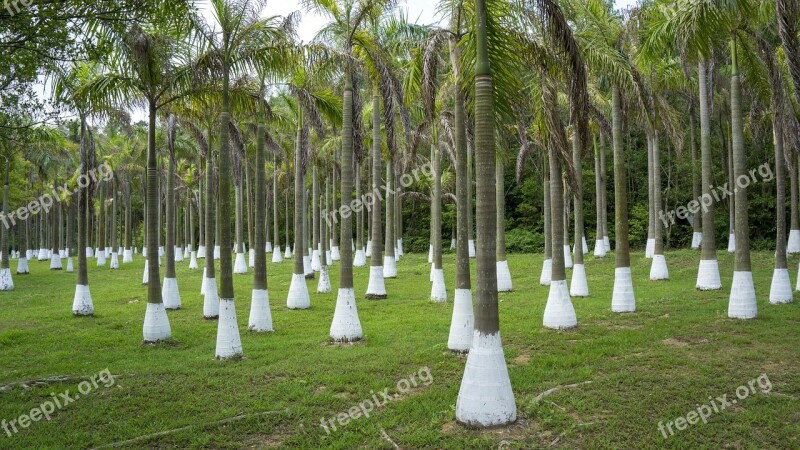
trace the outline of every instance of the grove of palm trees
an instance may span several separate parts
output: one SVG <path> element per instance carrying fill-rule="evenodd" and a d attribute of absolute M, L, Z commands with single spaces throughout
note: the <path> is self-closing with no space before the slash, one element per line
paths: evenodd
<path fill-rule="evenodd" d="M 263 0 L 15 0 L 0 8 L 0 172 L 4 178 L 0 237 L 0 448 L 793 448 L 800 445 L 800 309 L 792 297 L 800 287 L 800 6 L 796 0 L 309 0 L 278 2 Z"/>

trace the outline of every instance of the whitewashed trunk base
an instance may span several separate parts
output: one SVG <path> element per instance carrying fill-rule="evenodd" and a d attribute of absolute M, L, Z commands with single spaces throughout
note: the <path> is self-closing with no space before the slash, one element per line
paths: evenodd
<path fill-rule="evenodd" d="M 145 343 L 156 343 L 171 338 L 171 330 L 168 318 L 163 303 L 152 303 L 148 302 L 147 304 L 143 328 L 143 338 Z"/>
<path fill-rule="evenodd" d="M 590 294 L 586 275 L 585 264 L 574 264 L 569 292 L 571 297 L 588 297 Z"/>
<path fill-rule="evenodd" d="M 313 278 L 314 276 L 314 272 L 311 266 L 311 260 L 310 256 L 303 256 L 303 261 L 304 275 L 308 278 Z"/>
<path fill-rule="evenodd" d="M 97 255 L 96 260 L 97 267 L 105 267 L 107 261 L 106 258 L 105 253 L 102 249 L 95 254 Z"/>
<path fill-rule="evenodd" d="M 573 267 L 573 262 L 571 250 L 569 245 L 563 245 L 564 259 L 565 265 L 565 269 L 572 269 Z"/>
<path fill-rule="evenodd" d="M 384 278 L 396 278 L 397 274 L 396 263 L 396 259 L 392 256 L 384 256 L 383 275 Z"/>
<path fill-rule="evenodd" d="M 460 388 L 456 405 L 456 421 L 470 427 L 488 427 L 508 424 L 516 421 L 516 405 L 509 377 L 499 332 L 487 335 L 475 329 Z"/>
<path fill-rule="evenodd" d="M 162 286 L 162 303 L 164 304 L 164 308 L 170 310 L 177 310 L 181 308 L 181 300 L 178 286 L 176 278 L 169 278 L 165 277 Z"/>
<path fill-rule="evenodd" d="M 366 265 L 366 256 L 363 250 L 363 249 L 360 249 L 360 248 L 356 250 L 353 262 L 353 266 L 356 267 L 362 267 Z"/>
<path fill-rule="evenodd" d="M 203 314 L 205 319 L 217 319 L 220 313 L 219 304 L 219 297 L 217 287 L 216 278 L 206 278 L 204 299 Z"/>
<path fill-rule="evenodd" d="M 189 267 L 190 270 L 196 270 L 199 268 L 197 259 L 197 255 L 196 251 L 191 251 L 189 256 L 190 260 Z"/>
<path fill-rule="evenodd" d="M 333 261 L 339 261 L 341 258 L 340 254 L 340 250 L 338 246 L 332 246 L 331 249 L 331 256 Z"/>
<path fill-rule="evenodd" d="M 321 262 L 319 250 L 313 250 L 311 258 L 311 267 L 314 272 L 319 272 L 321 269 Z"/>
<path fill-rule="evenodd" d="M 112 252 L 110 256 L 110 266 L 109 264 L 110 269 L 118 269 L 119 267 L 119 262 L 118 253 L 114 252 Z"/>
<path fill-rule="evenodd" d="M 603 239 L 606 247 L 606 251 L 609 252 L 611 251 L 610 241 L 608 236 L 604 236 Z"/>
<path fill-rule="evenodd" d="M 244 253 L 238 252 L 235 257 L 235 261 L 233 271 L 234 274 L 247 274 L 248 270 Z"/>
<path fill-rule="evenodd" d="M 433 262 L 433 248 L 432 244 L 429 244 L 428 260 L 428 264 L 432 264 Z"/>
<path fill-rule="evenodd" d="M 702 239 L 703 235 L 702 232 L 693 232 L 691 247 L 693 249 L 698 249 L 701 247 L 702 243 Z"/>
<path fill-rule="evenodd" d="M 353 288 L 339 288 L 335 310 L 329 334 L 332 341 L 339 342 L 351 342 L 360 340 L 363 336 L 362 330 L 357 310 L 355 296 Z"/>
<path fill-rule="evenodd" d="M 327 293 L 331 292 L 331 286 L 329 272 L 327 266 L 321 266 L 320 271 L 319 278 L 317 286 L 317 293 Z"/>
<path fill-rule="evenodd" d="M 577 320 L 575 311 L 571 301 L 566 280 L 552 280 L 550 286 L 548 298 L 544 312 L 543 323 L 544 327 L 552 329 L 569 329 L 577 326 Z"/>
<path fill-rule="evenodd" d="M 183 252 L 183 248 L 179 247 L 176 246 L 174 250 L 174 261 L 177 262 L 182 262 L 184 261 Z"/>
<path fill-rule="evenodd" d="M 452 238 L 451 241 L 450 246 L 450 250 L 454 250 L 455 249 L 457 244 L 457 240 L 454 238 Z"/>
<path fill-rule="evenodd" d="M 605 243 L 601 240 L 603 239 L 599 239 L 595 241 L 595 246 L 593 254 L 597 258 L 603 258 L 607 255 L 607 251 L 605 247 Z"/>
<path fill-rule="evenodd" d="M 290 246 L 287 245 L 284 254 L 284 258 L 287 259 L 291 259 L 293 255 L 292 256 L 292 251 L 290 247 Z"/>
<path fill-rule="evenodd" d="M 498 292 L 509 292 L 513 291 L 513 286 L 512 279 L 507 259 L 503 261 L 496 261 L 497 284 Z"/>
<path fill-rule="evenodd" d="M 73 263 L 72 257 L 67 257 L 66 273 L 72 273 L 74 272 Z"/>
<path fill-rule="evenodd" d="M 205 245 L 199 245 L 198 248 L 197 253 L 197 257 L 201 259 L 205 259 L 206 255 L 206 249 Z"/>
<path fill-rule="evenodd" d="M 10 291 L 14 289 L 14 285 L 12 276 L 10 268 L 0 268 L 0 291 Z"/>
<path fill-rule="evenodd" d="M 122 262 L 123 264 L 132 263 L 133 261 L 133 253 L 131 249 L 125 249 L 123 252 L 123 258 Z"/>
<path fill-rule="evenodd" d="M 326 250 L 325 254 L 326 258 L 326 265 L 330 267 L 333 263 L 331 252 L 330 250 Z"/>
<path fill-rule="evenodd" d="M 142 255 L 145 259 L 147 256 L 147 248 L 145 245 L 142 250 Z M 88 258 L 88 255 L 87 256 Z"/>
<path fill-rule="evenodd" d="M 290 309 L 310 309 L 310 298 L 304 274 L 293 274 L 292 279 L 288 293 L 287 302 L 287 307 Z"/>
<path fill-rule="evenodd" d="M 236 313 L 234 299 L 220 299 L 220 311 L 217 334 L 215 355 L 217 359 L 227 359 L 242 356 L 242 347 Z"/>
<path fill-rule="evenodd" d="M 429 282 L 433 283 L 434 279 L 435 265 L 436 264 L 430 263 L 430 267 L 431 267 L 429 275 Z"/>
<path fill-rule="evenodd" d="M 282 263 L 283 261 L 283 256 L 278 246 L 275 251 L 272 252 L 272 262 L 275 263 Z"/>
<path fill-rule="evenodd" d="M 712 260 L 702 260 L 701 258 L 699 265 L 698 276 L 697 278 L 696 289 L 701 290 L 718 290 L 722 288 L 721 283 L 718 262 L 716 259 Z"/>
<path fill-rule="evenodd" d="M 471 289 L 460 289 L 456 288 L 454 296 L 454 303 L 448 341 L 448 349 L 455 352 L 464 353 L 468 352 L 472 341 L 474 325 L 474 318 Z"/>
<path fill-rule="evenodd" d="M 72 308 L 72 313 L 77 316 L 82 316 L 93 315 L 94 310 L 89 285 L 76 285 Z"/>
<path fill-rule="evenodd" d="M 468 252 L 469 258 L 475 258 L 476 256 L 475 245 L 474 240 L 470 239 L 469 241 L 468 239 Z"/>
<path fill-rule="evenodd" d="M 752 319 L 757 317 L 757 304 L 752 274 L 752 272 L 746 271 L 734 271 L 733 280 L 729 299 L 728 318 L 745 319 Z"/>
<path fill-rule="evenodd" d="M 17 261 L 17 266 L 16 273 L 21 275 L 24 274 L 29 274 L 29 268 L 28 259 L 25 257 L 20 257 Z"/>
<path fill-rule="evenodd" d="M 430 295 L 431 301 L 439 303 L 446 302 L 447 300 L 447 291 L 444 278 L 444 274 L 443 269 L 434 269 L 434 277 L 431 289 L 431 293 Z"/>
<path fill-rule="evenodd" d="M 146 258 L 143 272 L 142 283 L 143 285 L 147 285 L 149 281 L 149 272 L 148 270 L 149 262 Z"/>
<path fill-rule="evenodd" d="M 800 230 L 790 230 L 789 235 L 787 242 L 787 254 L 793 254 L 800 253 Z"/>
<path fill-rule="evenodd" d="M 650 272 L 650 280 L 652 281 L 669 280 L 669 272 L 666 260 L 665 255 L 661 254 L 654 254 L 651 265 Z"/>
<path fill-rule="evenodd" d="M 615 278 L 614 282 L 611 307 L 612 311 L 617 313 L 632 312 L 636 312 L 636 306 L 634 290 L 632 280 L 631 267 L 615 268 Z"/>
<path fill-rule="evenodd" d="M 94 256 L 94 251 L 92 247 L 86 247 L 85 252 L 86 250 L 86 257 L 89 258 L 93 258 Z M 146 252 L 146 247 L 145 250 Z"/>
<path fill-rule="evenodd" d="M 732 234 L 729 234 L 729 238 L 727 250 L 730 253 L 735 253 L 736 247 L 736 238 L 734 233 L 730 233 Z"/>
<path fill-rule="evenodd" d="M 59 258 L 63 259 L 66 258 L 66 254 L 65 250 L 61 249 L 63 250 L 59 250 L 58 253 Z M 16 253 L 17 257 L 18 257 L 19 252 Z"/>
<path fill-rule="evenodd" d="M 653 238 L 648 238 L 646 244 L 645 257 L 648 259 L 652 259 L 654 254 L 655 246 L 655 239 Z"/>
<path fill-rule="evenodd" d="M 793 300 L 793 295 L 792 286 L 788 269 L 776 269 L 774 271 L 770 289 L 769 300 L 771 304 L 780 304 L 791 303 Z"/>
<path fill-rule="evenodd" d="M 541 272 L 540 279 L 540 285 L 544 286 L 548 286 L 551 284 L 552 270 L 552 259 L 548 258 L 544 259 Z"/>
<path fill-rule="evenodd" d="M 368 239 L 365 252 L 367 257 L 371 257 L 372 247 L 372 241 Z"/>
<path fill-rule="evenodd" d="M 267 289 L 252 289 L 251 298 L 251 306 L 248 324 L 248 330 L 256 332 L 274 332 L 271 313 L 269 302 L 269 295 Z"/>
<path fill-rule="evenodd" d="M 215 245 L 213 252 L 213 257 L 216 261 L 217 260 L 220 258 L 220 247 L 219 245 Z"/>
<path fill-rule="evenodd" d="M 191 253 L 190 247 L 192 246 L 187 245 L 183 250 L 183 258 L 184 260 L 190 257 Z"/>
<path fill-rule="evenodd" d="M 248 252 L 248 267 L 250 268 L 254 268 L 255 258 L 255 249 L 251 248 Z"/>
<path fill-rule="evenodd" d="M 382 266 L 370 266 L 370 274 L 366 294 L 366 298 L 371 299 L 385 299 L 387 295 L 385 287 L 385 282 L 383 274 L 384 270 Z"/>
<path fill-rule="evenodd" d="M 267 241 L 265 245 L 265 252 L 268 253 L 272 253 L 273 251 L 273 246 L 271 242 L 272 241 Z"/>
<path fill-rule="evenodd" d="M 61 259 L 57 254 L 55 254 L 51 256 L 50 261 L 50 270 L 62 270 L 63 268 L 62 264 Z"/>

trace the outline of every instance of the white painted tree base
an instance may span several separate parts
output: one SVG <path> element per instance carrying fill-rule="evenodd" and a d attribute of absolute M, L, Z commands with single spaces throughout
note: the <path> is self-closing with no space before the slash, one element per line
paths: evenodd
<path fill-rule="evenodd" d="M 171 338 L 171 330 L 168 318 L 163 303 L 152 303 L 148 302 L 147 304 L 143 328 L 143 337 L 145 343 L 156 343 Z"/>
<path fill-rule="evenodd" d="M 250 268 L 254 268 L 255 258 L 255 249 L 250 248 L 248 252 L 248 267 Z"/>
<path fill-rule="evenodd" d="M 293 274 L 287 298 L 287 307 L 290 309 L 310 309 L 310 298 L 304 274 Z"/>
<path fill-rule="evenodd" d="M 14 289 L 14 285 L 12 276 L 10 268 L 0 268 L 0 291 L 10 291 Z"/>
<path fill-rule="evenodd" d="M 363 335 L 357 309 L 355 296 L 353 288 L 339 288 L 335 310 L 329 334 L 331 340 L 338 342 L 351 342 L 361 340 Z"/>
<path fill-rule="evenodd" d="M 366 256 L 363 250 L 363 249 L 360 249 L 360 248 L 356 250 L 353 262 L 353 266 L 356 267 L 362 267 L 366 265 Z"/>
<path fill-rule="evenodd" d="M 333 261 L 332 259 L 331 252 L 328 250 L 326 250 L 326 265 L 329 266 L 329 267 L 333 265 Z"/>
<path fill-rule="evenodd" d="M 283 256 L 279 248 L 275 248 L 277 250 L 272 252 L 272 263 L 282 263 L 283 261 Z"/>
<path fill-rule="evenodd" d="M 213 252 L 213 257 L 216 261 L 217 260 L 220 258 L 220 247 L 219 245 L 215 245 Z"/>
<path fill-rule="evenodd" d="M 272 241 L 267 241 L 265 245 L 265 253 L 272 253 L 273 251 L 273 246 L 271 242 Z"/>
<path fill-rule="evenodd" d="M 430 262 L 430 267 L 429 278 L 429 282 L 433 283 L 434 279 L 435 264 L 431 263 Z"/>
<path fill-rule="evenodd" d="M 428 264 L 432 264 L 433 262 L 433 248 L 432 244 L 429 244 L 428 260 Z"/>
<path fill-rule="evenodd" d="M 693 232 L 691 247 L 693 249 L 698 249 L 701 247 L 702 243 L 702 239 L 703 235 L 702 232 Z"/>
<path fill-rule="evenodd" d="M 97 267 L 105 267 L 107 260 L 106 262 L 106 257 L 103 251 L 102 250 L 97 252 L 96 263 Z"/>
<path fill-rule="evenodd" d="M 382 266 L 370 266 L 370 274 L 366 294 L 367 299 L 385 299 L 387 295 L 385 287 L 384 270 Z"/>
<path fill-rule="evenodd" d="M 19 274 L 29 274 L 29 268 L 28 259 L 25 257 L 20 257 L 17 261 L 17 266 L 16 273 Z"/>
<path fill-rule="evenodd" d="M 498 292 L 510 292 L 513 290 L 513 286 L 512 279 L 507 259 L 503 261 L 497 261 L 496 264 L 497 278 L 497 282 Z"/>
<path fill-rule="evenodd" d="M 573 267 L 573 262 L 571 250 L 569 245 L 563 245 L 564 258 L 565 266 L 566 269 L 572 269 Z"/>
<path fill-rule="evenodd" d="M 401 258 L 401 256 L 397 247 L 396 248 L 395 246 L 394 251 L 395 257 L 394 255 L 395 262 L 399 262 Z"/>
<path fill-rule="evenodd" d="M 220 310 L 219 309 L 219 298 L 216 280 L 216 278 L 206 278 L 204 300 L 203 313 L 204 319 L 215 319 L 219 317 Z"/>
<path fill-rule="evenodd" d="M 779 269 L 775 268 L 773 274 L 769 297 L 770 304 L 780 304 L 791 303 L 793 300 L 793 295 L 792 286 L 788 269 Z"/>
<path fill-rule="evenodd" d="M 327 266 L 321 266 L 320 271 L 319 278 L 317 286 L 317 293 L 327 293 L 331 292 L 331 286 L 329 272 Z"/>
<path fill-rule="evenodd" d="M 143 285 L 147 285 L 149 281 L 149 273 L 148 269 L 149 261 L 148 259 L 145 259 L 145 263 L 143 272 L 142 283 Z"/>
<path fill-rule="evenodd" d="M 584 255 L 588 254 L 589 250 L 585 235 L 582 238 L 582 252 Z M 576 248 L 576 247 L 573 243 L 572 251 L 574 255 Z"/>
<path fill-rule="evenodd" d="M 169 278 L 165 277 L 162 286 L 162 303 L 164 304 L 164 308 L 170 310 L 177 310 L 181 308 L 181 300 L 178 286 L 176 278 Z"/>
<path fill-rule="evenodd" d="M 607 252 L 605 247 L 605 243 L 600 239 L 599 239 L 595 241 L 594 253 L 593 251 L 593 253 L 595 258 L 603 258 L 606 256 Z"/>
<path fill-rule="evenodd" d="M 110 269 L 118 269 L 119 267 L 119 262 L 118 253 L 114 252 L 112 252 L 110 256 L 110 263 L 109 265 Z"/>
<path fill-rule="evenodd" d="M 176 246 L 174 250 L 174 261 L 177 262 L 182 262 L 184 261 L 183 250 L 181 247 Z"/>
<path fill-rule="evenodd" d="M 366 249 L 365 254 L 366 252 L 367 257 L 371 257 L 372 247 L 372 241 L 370 240 L 367 241 Z"/>
<path fill-rule="evenodd" d="M 94 310 L 89 285 L 76 285 L 72 308 L 72 313 L 77 316 L 82 316 L 93 315 Z"/>
<path fill-rule="evenodd" d="M 67 257 L 67 263 L 65 272 L 68 273 L 72 273 L 74 272 L 73 263 L 72 257 Z"/>
<path fill-rule="evenodd" d="M 33 259 L 33 251 L 31 250 L 26 250 L 26 259 L 30 260 Z"/>
<path fill-rule="evenodd" d="M 331 256 L 333 261 L 340 261 L 341 258 L 340 254 L 340 250 L 338 246 L 332 246 L 331 249 Z"/>
<path fill-rule="evenodd" d="M 469 258 L 475 258 L 476 256 L 475 245 L 474 240 L 470 239 L 469 241 L 468 239 L 468 252 Z"/>
<path fill-rule="evenodd" d="M 475 329 L 460 387 L 456 405 L 456 421 L 470 427 L 488 427 L 508 424 L 516 421 L 516 405 L 509 377 L 499 332 L 489 335 L 485 334 Z"/>
<path fill-rule="evenodd" d="M 396 259 L 392 256 L 384 256 L 383 275 L 384 278 L 396 278 L 397 274 L 396 263 Z"/>
<path fill-rule="evenodd" d="M 669 274 L 668 267 L 666 262 L 665 255 L 661 254 L 654 254 L 651 265 L 650 272 L 650 280 L 652 281 L 669 280 Z"/>
<path fill-rule="evenodd" d="M 132 263 L 133 261 L 133 253 L 131 249 L 125 249 L 123 252 L 123 258 L 122 262 L 123 264 Z"/>
<path fill-rule="evenodd" d="M 728 314 L 728 318 L 745 319 L 752 319 L 757 317 L 757 304 L 752 274 L 752 272 L 746 271 L 734 271 L 733 280 L 729 299 Z"/>
<path fill-rule="evenodd" d="M 269 295 L 267 289 L 252 289 L 251 298 L 251 306 L 248 324 L 248 330 L 256 332 L 274 332 L 271 313 L 269 302 Z"/>
<path fill-rule="evenodd" d="M 729 238 L 727 250 L 730 253 L 735 253 L 736 247 L 736 238 L 734 233 L 730 233 L 732 234 L 729 234 Z"/>
<path fill-rule="evenodd" d="M 311 267 L 314 272 L 319 272 L 321 269 L 321 262 L 319 250 L 313 250 L 311 257 Z"/>
<path fill-rule="evenodd" d="M 66 254 L 65 250 L 61 249 L 63 250 L 59 250 L 58 253 L 59 258 L 63 259 L 66 258 Z M 15 258 L 19 256 L 19 252 L 16 252 L 16 254 Z M 12 253 L 13 255 L 13 252 Z"/>
<path fill-rule="evenodd" d="M 548 258 L 543 261 L 543 263 L 540 278 L 540 285 L 544 286 L 548 286 L 551 284 L 552 270 L 552 259 Z"/>
<path fill-rule="evenodd" d="M 718 290 L 722 288 L 721 283 L 718 262 L 716 259 L 712 260 L 702 260 L 701 258 L 699 265 L 698 276 L 697 278 L 696 289 L 705 291 L 708 290 Z"/>
<path fill-rule="evenodd" d="M 311 260 L 310 256 L 305 256 L 304 254 L 303 258 L 303 262 L 304 274 L 307 277 L 313 278 L 314 272 L 311 266 Z"/>
<path fill-rule="evenodd" d="M 586 273 L 584 264 L 574 264 L 569 292 L 571 297 L 587 297 L 590 295 Z"/>
<path fill-rule="evenodd" d="M 455 352 L 464 353 L 468 352 L 472 341 L 474 325 L 474 318 L 471 289 L 460 289 L 456 288 L 454 295 L 454 303 L 448 341 L 448 349 Z"/>
<path fill-rule="evenodd" d="M 197 253 L 197 257 L 201 259 L 205 259 L 206 255 L 206 249 L 205 245 L 199 245 L 198 248 Z"/>
<path fill-rule="evenodd" d="M 402 238 L 397 240 L 397 248 L 399 252 L 399 256 L 403 256 L 404 255 L 403 240 Z"/>
<path fill-rule="evenodd" d="M 46 249 L 42 249 L 40 248 L 38 252 L 37 259 L 39 261 L 45 261 L 49 259 L 49 257 Z"/>
<path fill-rule="evenodd" d="M 606 247 L 606 251 L 609 252 L 611 251 L 610 241 L 608 236 L 604 236 L 603 239 Z"/>
<path fill-rule="evenodd" d="M 621 313 L 628 312 L 636 312 L 636 307 L 635 296 L 633 287 L 631 271 L 631 267 L 615 268 L 615 277 L 613 289 L 611 308 L 613 312 Z"/>
<path fill-rule="evenodd" d="M 444 278 L 444 274 L 443 269 L 435 269 L 434 272 L 433 280 L 430 297 L 432 302 L 442 303 L 447 301 L 447 291 Z"/>
<path fill-rule="evenodd" d="M 653 238 L 648 238 L 646 244 L 645 257 L 648 259 L 652 259 L 654 254 L 655 246 L 655 239 Z"/>
<path fill-rule="evenodd" d="M 234 299 L 220 299 L 220 314 L 218 324 L 215 355 L 217 359 L 227 359 L 242 356 L 242 347 L 235 308 Z"/>
<path fill-rule="evenodd" d="M 450 250 L 454 250 L 455 249 L 457 244 L 457 240 L 453 238 L 452 240 L 451 238 L 450 249 Z"/>
<path fill-rule="evenodd" d="M 63 268 L 62 264 L 61 259 L 57 254 L 55 254 L 51 256 L 50 261 L 50 270 L 62 270 Z"/>
<path fill-rule="evenodd" d="M 184 260 L 190 257 L 191 253 L 190 247 L 192 246 L 187 245 L 183 250 L 183 256 Z"/>
<path fill-rule="evenodd" d="M 89 258 L 93 258 L 94 256 L 94 251 L 92 247 L 86 247 L 85 252 L 86 250 L 86 257 Z M 145 248 L 145 254 L 146 252 L 146 246 Z"/>
<path fill-rule="evenodd" d="M 800 253 L 800 230 L 790 230 L 789 236 L 787 242 L 787 254 L 793 254 Z"/>
<path fill-rule="evenodd" d="M 544 312 L 543 323 L 544 327 L 552 329 L 567 329 L 574 328 L 577 324 L 576 314 L 572 304 L 566 280 L 552 280 L 550 286 L 548 298 Z"/>
<path fill-rule="evenodd" d="M 235 261 L 233 271 L 234 274 L 246 274 L 248 270 L 246 262 L 244 253 L 238 252 L 235 257 Z"/>
<path fill-rule="evenodd" d="M 196 251 L 191 251 L 190 254 L 190 260 L 189 269 L 192 270 L 196 270 L 199 268 L 197 259 L 197 255 Z"/>
<path fill-rule="evenodd" d="M 142 255 L 145 259 L 147 256 L 147 248 L 145 245 L 142 250 Z M 87 256 L 88 258 L 88 255 Z"/>
<path fill-rule="evenodd" d="M 290 246 L 287 245 L 284 254 L 284 259 L 291 259 L 293 255 Z"/>

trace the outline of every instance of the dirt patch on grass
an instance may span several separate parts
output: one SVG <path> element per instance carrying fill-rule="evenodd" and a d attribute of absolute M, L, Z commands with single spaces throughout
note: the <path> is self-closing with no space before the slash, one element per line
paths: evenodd
<path fill-rule="evenodd" d="M 662 344 L 675 347 L 686 347 L 691 345 L 695 345 L 704 344 L 709 342 L 709 340 L 705 338 L 677 336 L 662 340 Z"/>
<path fill-rule="evenodd" d="M 283 425 L 279 425 L 270 433 L 261 433 L 250 435 L 242 442 L 244 448 L 251 449 L 264 449 L 281 447 L 285 440 L 292 435 L 288 428 Z"/>
<path fill-rule="evenodd" d="M 482 436 L 489 436 L 496 440 L 501 448 L 516 448 L 515 443 L 526 445 L 532 435 L 537 434 L 537 430 L 532 429 L 533 423 L 523 418 L 518 418 L 516 422 L 508 425 L 488 428 L 484 429 L 474 429 L 466 427 L 453 420 L 442 425 L 441 432 L 446 435 L 470 434 Z"/>
<path fill-rule="evenodd" d="M 530 363 L 530 355 L 528 354 L 521 354 L 514 359 L 514 364 L 517 365 L 526 365 Z"/>

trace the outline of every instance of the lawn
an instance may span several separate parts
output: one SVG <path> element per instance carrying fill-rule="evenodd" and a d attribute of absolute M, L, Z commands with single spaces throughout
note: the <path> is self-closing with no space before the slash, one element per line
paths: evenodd
<path fill-rule="evenodd" d="M 454 283 L 454 255 L 444 255 L 450 303 L 430 303 L 429 267 L 425 255 L 405 255 L 398 264 L 398 278 L 386 282 L 389 300 L 363 300 L 369 268 L 354 269 L 364 341 L 353 345 L 333 345 L 328 339 L 338 280 L 337 265 L 331 271 L 334 294 L 315 294 L 316 280 L 310 282 L 312 309 L 292 312 L 284 307 L 293 266 L 268 262 L 274 334 L 247 333 L 252 274 L 235 276 L 237 311 L 245 358 L 234 361 L 215 361 L 216 322 L 203 320 L 199 271 L 188 271 L 188 262 L 177 264 L 183 309 L 169 312 L 174 341 L 154 346 L 141 344 L 146 290 L 141 284 L 143 258 L 114 271 L 90 264 L 90 281 L 96 314 L 90 318 L 75 318 L 71 313 L 75 274 L 53 273 L 46 262 L 31 262 L 31 276 L 14 276 L 16 290 L 0 294 L 0 420 L 15 420 L 66 391 L 75 400 L 13 434 L 0 429 L 0 448 L 80 448 L 116 445 L 125 448 L 496 448 L 799 448 L 800 436 L 800 304 L 776 306 L 767 302 L 773 267 L 771 252 L 753 253 L 754 279 L 759 302 L 758 320 L 734 321 L 725 317 L 733 269 L 733 255 L 719 253 L 724 290 L 698 293 L 694 287 L 699 252 L 681 251 L 668 253 L 671 281 L 649 282 L 649 263 L 638 250 L 632 258 L 638 313 L 612 314 L 613 254 L 602 260 L 586 258 L 591 298 L 573 299 L 579 322 L 578 329 L 560 332 L 543 329 L 541 320 L 549 288 L 538 286 L 542 255 L 510 255 L 515 292 L 500 295 L 501 332 L 518 412 L 518 422 L 510 427 L 485 431 L 466 430 L 455 423 L 454 408 L 465 359 L 446 350 Z M 382 406 L 343 425 L 335 419 L 375 397 Z M 92 383 L 92 377 L 107 370 L 114 378 Z M 716 405 L 703 424 L 692 411 L 709 411 Z M 722 408 L 717 396 L 738 401 Z M 673 435 L 658 428 L 670 424 Z M 791 261 L 793 281 L 798 261 Z"/>

